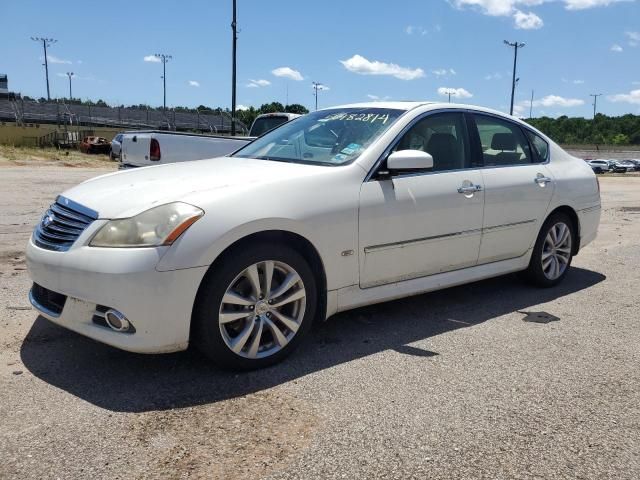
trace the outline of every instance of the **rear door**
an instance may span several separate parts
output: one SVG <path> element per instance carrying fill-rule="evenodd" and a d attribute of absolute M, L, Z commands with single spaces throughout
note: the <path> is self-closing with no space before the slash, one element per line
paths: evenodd
<path fill-rule="evenodd" d="M 532 132 L 523 128 L 516 123 L 496 116 L 474 113 L 477 155 L 481 156 L 484 166 L 482 171 L 485 195 L 484 217 L 482 231 L 482 237 L 478 262 L 480 264 L 514 258 L 524 255 L 533 243 L 544 220 L 554 191 L 553 177 L 546 165 L 548 158 L 548 146 L 544 140 Z"/>

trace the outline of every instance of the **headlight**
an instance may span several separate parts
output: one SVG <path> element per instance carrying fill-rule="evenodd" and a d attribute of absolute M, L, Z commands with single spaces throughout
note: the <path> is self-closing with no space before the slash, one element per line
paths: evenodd
<path fill-rule="evenodd" d="M 99 230 L 90 242 L 90 246 L 97 247 L 149 247 L 165 245 L 170 245 L 205 213 L 195 206 L 179 202 L 175 202 L 150 209 L 134 217 L 123 219 L 111 220 Z"/>

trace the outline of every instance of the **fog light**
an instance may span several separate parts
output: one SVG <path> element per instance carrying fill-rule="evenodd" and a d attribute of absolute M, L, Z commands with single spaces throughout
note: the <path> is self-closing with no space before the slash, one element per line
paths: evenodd
<path fill-rule="evenodd" d="M 122 313 L 114 309 L 110 309 L 105 312 L 105 319 L 108 326 L 113 330 L 120 332 L 127 332 L 130 328 L 130 324 L 126 317 Z"/>

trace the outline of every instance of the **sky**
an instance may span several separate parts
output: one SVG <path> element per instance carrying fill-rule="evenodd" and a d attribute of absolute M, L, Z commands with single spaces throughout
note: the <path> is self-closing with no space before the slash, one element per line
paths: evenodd
<path fill-rule="evenodd" d="M 513 51 L 504 41 L 525 43 L 518 56 L 515 114 L 528 116 L 533 91 L 533 116 L 592 116 L 593 110 L 591 94 L 598 94 L 598 111 L 609 115 L 640 114 L 640 0 L 325 0 L 321 2 L 294 0 L 238 0 L 238 29 L 237 102 L 240 108 L 269 102 L 298 103 L 314 109 L 313 82 L 323 83 L 317 99 L 320 107 L 372 100 L 447 100 L 450 91 L 454 102 L 474 104 L 509 112 Z M 231 0 L 134 1 L 84 2 L 68 0 L 54 8 L 44 0 L 3 0 L 3 40 L 0 44 L 0 73 L 8 74 L 9 90 L 38 98 L 46 95 L 42 46 L 29 37 L 46 37 L 58 40 L 49 49 L 51 97 L 68 97 L 68 72 L 73 72 L 73 96 L 85 99 L 103 99 L 111 104 L 139 104 L 162 105 L 162 65 L 153 54 L 162 53 L 173 55 L 167 66 L 167 106 L 231 106 Z"/>

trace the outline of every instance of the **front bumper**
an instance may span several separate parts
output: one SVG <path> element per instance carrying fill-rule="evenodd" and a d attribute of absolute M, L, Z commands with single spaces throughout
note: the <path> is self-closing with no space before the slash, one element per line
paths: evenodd
<path fill-rule="evenodd" d="M 163 272 L 158 272 L 155 268 L 166 248 L 142 248 L 124 249 L 94 248 L 86 246 L 75 246 L 65 252 L 49 251 L 36 246 L 30 239 L 26 253 L 27 267 L 32 280 L 46 289 L 67 296 L 62 312 L 53 312 L 30 296 L 32 303 L 44 317 L 57 324 L 98 341 L 128 351 L 143 353 L 162 353 L 183 350 L 188 347 L 191 316 L 196 294 L 207 267 L 201 267 Z M 94 323 L 92 319 L 98 306 L 105 306 L 122 312 L 135 327 L 135 333 L 116 332 L 105 326 Z"/>

